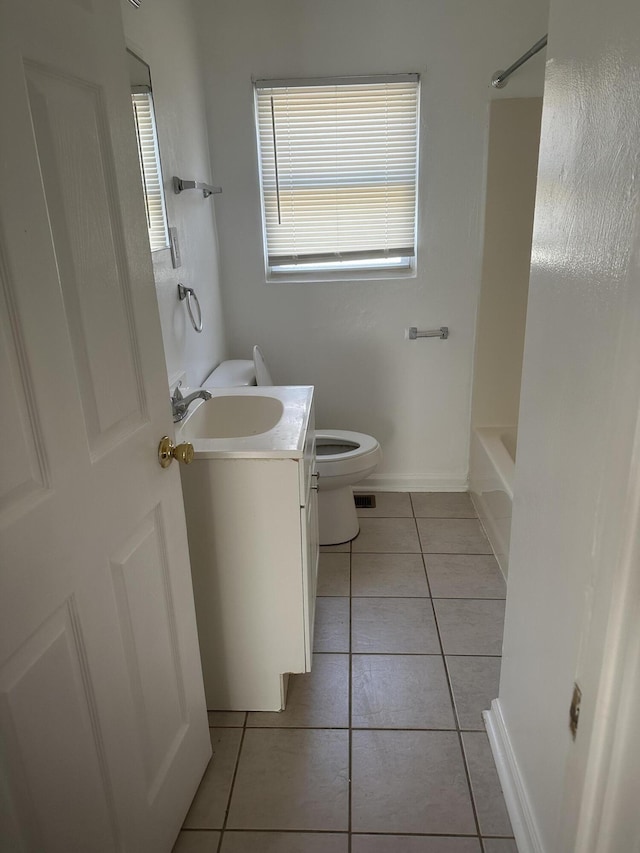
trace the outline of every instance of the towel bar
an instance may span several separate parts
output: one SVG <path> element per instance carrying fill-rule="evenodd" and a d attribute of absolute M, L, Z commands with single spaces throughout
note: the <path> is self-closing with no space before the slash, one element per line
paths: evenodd
<path fill-rule="evenodd" d="M 443 326 L 436 330 L 420 331 L 415 327 L 410 327 L 408 336 L 410 340 L 416 340 L 417 338 L 436 337 L 447 340 L 449 333 L 449 329 L 447 326 Z"/>
<path fill-rule="evenodd" d="M 190 180 L 184 180 L 174 175 L 173 180 L 174 193 L 179 194 L 185 190 L 191 189 L 202 190 L 204 198 L 206 198 L 213 194 L 218 194 L 223 192 L 221 187 L 212 186 L 206 183 Z"/>

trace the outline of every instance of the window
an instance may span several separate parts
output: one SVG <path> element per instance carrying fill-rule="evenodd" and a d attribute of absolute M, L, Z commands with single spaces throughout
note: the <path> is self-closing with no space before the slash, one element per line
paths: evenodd
<path fill-rule="evenodd" d="M 167 224 L 158 146 L 152 95 L 149 87 L 137 86 L 132 89 L 132 102 L 134 114 L 140 166 L 144 195 L 151 252 L 166 248 L 168 244 Z"/>
<path fill-rule="evenodd" d="M 259 81 L 255 84 L 257 127 L 267 274 L 271 279 L 336 277 L 337 272 L 350 277 L 372 270 L 411 271 L 415 260 L 419 83 L 417 75 L 293 81 Z"/>

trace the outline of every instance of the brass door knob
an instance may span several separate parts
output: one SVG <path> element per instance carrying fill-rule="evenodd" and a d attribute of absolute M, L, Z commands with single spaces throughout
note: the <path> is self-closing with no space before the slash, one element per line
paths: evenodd
<path fill-rule="evenodd" d="M 194 449 L 192 443 L 182 443 L 176 446 L 168 436 L 164 436 L 161 440 L 158 449 L 158 456 L 161 467 L 166 468 L 170 465 L 174 458 L 184 464 L 190 464 L 194 458 Z"/>

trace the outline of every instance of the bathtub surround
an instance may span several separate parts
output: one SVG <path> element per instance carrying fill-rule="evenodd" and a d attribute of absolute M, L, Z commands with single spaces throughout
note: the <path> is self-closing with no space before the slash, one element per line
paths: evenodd
<path fill-rule="evenodd" d="M 169 248 L 152 253 L 168 377 L 171 385 L 184 375 L 188 384 L 196 386 L 225 355 L 225 339 L 220 292 L 218 252 L 215 218 L 216 195 L 204 200 L 201 193 L 173 194 L 172 175 L 184 176 L 206 181 L 211 177 L 202 75 L 198 55 L 195 25 L 189 0 L 153 0 L 136 9 L 126 0 L 120 0 L 127 46 L 150 66 L 168 219 L 169 225 L 176 226 L 183 265 L 174 271 Z M 177 286 L 179 282 L 196 290 L 203 312 L 203 332 L 196 335 L 188 318 L 184 303 L 177 300 Z"/>
<path fill-rule="evenodd" d="M 499 0 L 489 6 L 463 2 L 340 0 L 289 2 L 285 0 L 195 0 L 206 86 L 213 173 L 225 191 L 216 202 L 226 317 L 232 357 L 246 358 L 258 342 L 272 361 L 275 381 L 285 383 L 313 383 L 317 388 L 318 423 L 376 435 L 385 456 L 369 487 L 415 490 L 465 490 L 467 480 L 472 360 L 476 303 L 479 290 L 488 103 L 498 98 L 541 94 L 544 54 L 537 55 L 510 79 L 508 90 L 497 92 L 489 84 L 492 73 L 547 30 L 547 3 Z M 293 284 L 265 283 L 251 79 L 420 72 L 422 92 L 419 195 L 418 272 L 415 278 Z M 449 340 L 406 340 L 404 331 L 412 326 L 425 329 L 449 325 Z"/>
<path fill-rule="evenodd" d="M 490 103 L 489 130 L 482 280 L 478 306 L 472 406 L 472 427 L 506 426 L 517 427 L 529 282 L 531 249 L 542 104 L 542 98 L 510 98 Z"/>
<path fill-rule="evenodd" d="M 482 279 L 477 318 L 472 403 L 469 472 L 469 488 L 505 577 L 508 569 L 518 415 L 529 281 L 529 273 L 542 102 L 540 98 L 511 98 L 491 103 L 490 118 Z"/>
<path fill-rule="evenodd" d="M 515 427 L 477 427 L 472 430 L 470 454 L 470 487 L 478 514 L 486 531 L 503 574 L 507 578 L 511 529 L 517 434 Z"/>

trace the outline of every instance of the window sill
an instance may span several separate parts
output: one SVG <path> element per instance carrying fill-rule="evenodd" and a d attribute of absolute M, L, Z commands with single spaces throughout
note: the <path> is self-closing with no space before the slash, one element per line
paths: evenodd
<path fill-rule="evenodd" d="M 343 282 L 384 281 L 400 279 L 414 279 L 417 275 L 416 266 L 406 269 L 398 270 L 388 269 L 352 270 L 348 272 L 342 271 L 311 271 L 304 273 L 267 273 L 264 281 L 268 284 L 278 283 L 293 284 L 332 282 Z"/>

